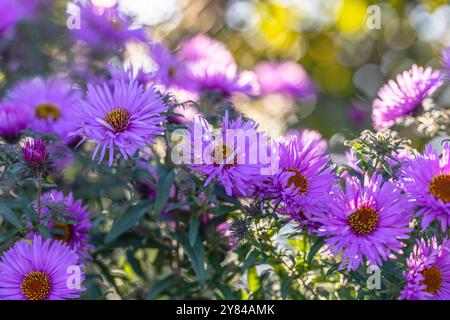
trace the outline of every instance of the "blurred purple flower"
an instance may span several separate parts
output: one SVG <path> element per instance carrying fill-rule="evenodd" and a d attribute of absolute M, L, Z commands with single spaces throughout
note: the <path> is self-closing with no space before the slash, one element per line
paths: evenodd
<path fill-rule="evenodd" d="M 321 224 L 317 235 L 326 237 L 327 248 L 334 256 L 343 250 L 343 258 L 339 268 L 347 266 L 347 270 L 356 270 L 363 262 L 363 256 L 367 259 L 371 265 L 381 265 L 383 260 L 387 260 L 393 252 L 402 253 L 403 243 L 399 240 L 409 238 L 408 233 L 412 230 L 408 227 L 411 214 L 411 207 L 401 194 L 399 188 L 390 181 L 383 182 L 382 176 L 373 175 L 371 179 L 366 176 L 363 184 L 355 176 L 347 179 L 345 191 L 338 187 L 333 188 L 332 201 L 328 211 L 320 213 L 313 219 Z"/>
<path fill-rule="evenodd" d="M 160 43 L 153 43 L 149 45 L 150 54 L 157 67 L 155 72 L 155 76 L 159 81 L 167 89 L 174 87 L 190 90 L 194 89 L 193 83 L 187 71 L 184 63 L 176 56 L 172 54 L 164 44 Z"/>
<path fill-rule="evenodd" d="M 94 160 L 99 153 L 99 163 L 104 159 L 107 149 L 109 149 L 109 165 L 112 165 L 114 158 L 114 147 L 118 148 L 124 158 L 131 156 L 137 149 L 154 142 L 152 138 L 162 133 L 165 129 L 160 125 L 167 120 L 162 114 L 168 108 L 164 104 L 160 95 L 152 88 L 146 89 L 136 81 L 126 81 L 122 80 L 113 80 L 113 88 L 109 88 L 107 84 L 99 85 L 88 84 L 88 90 L 86 99 L 79 102 L 76 109 L 76 116 L 79 121 L 78 129 L 72 133 L 83 136 L 83 141 L 92 140 L 98 143 L 92 157 Z"/>
<path fill-rule="evenodd" d="M 435 90 L 442 84 L 441 75 L 441 71 L 433 71 L 431 67 L 425 69 L 414 64 L 411 69 L 396 76 L 396 81 L 391 80 L 378 91 L 378 98 L 373 102 L 372 111 L 372 119 L 375 129 L 382 129 L 389 128 L 401 122 L 405 116 L 417 114 L 421 110 L 423 100 L 432 95 Z"/>
<path fill-rule="evenodd" d="M 408 271 L 404 273 L 407 283 L 400 295 L 399 299 L 418 300 L 450 300 L 450 242 L 445 238 L 442 245 L 438 245 L 437 240 L 434 236 L 433 238 L 428 240 L 420 239 L 415 246 L 407 261 Z"/>
<path fill-rule="evenodd" d="M 119 47 L 123 47 L 125 43 L 132 40 L 145 42 L 147 38 L 145 30 L 141 28 L 135 29 L 130 29 L 133 22 L 131 18 L 120 12 L 117 4 L 110 7 L 96 6 L 90 0 L 85 4 L 80 6 L 81 25 L 80 28 L 75 28 L 71 30 L 73 36 L 75 40 L 79 40 L 84 42 L 90 46 L 100 50 L 110 50 Z"/>
<path fill-rule="evenodd" d="M 20 4 L 18 0 L 0 0 L 0 12 L 4 13 L 0 21 L 0 34 L 3 38 L 3 33 L 7 31 L 18 23 L 22 19 L 24 18 L 26 12 L 24 6 Z"/>
<path fill-rule="evenodd" d="M 261 62 L 255 67 L 255 71 L 260 87 L 260 91 L 262 95 L 279 93 L 288 95 L 295 99 L 308 97 L 315 94 L 315 87 L 304 69 L 298 64 L 292 61 L 288 61 L 284 62 Z"/>
<path fill-rule="evenodd" d="M 66 285 L 71 281 L 72 272 L 67 272 L 78 265 L 78 257 L 74 251 L 60 241 L 44 240 L 39 236 L 35 236 L 31 241 L 25 240 L 21 240 L 15 243 L 13 247 L 4 253 L 0 263 L 0 300 L 58 300 L 79 298 L 79 293 L 85 289 L 81 285 L 72 287 Z M 84 281 L 85 275 L 81 271 L 79 281 Z"/>
<path fill-rule="evenodd" d="M 426 229 L 432 221 L 436 220 L 440 223 L 442 231 L 446 231 L 450 226 L 450 143 L 446 142 L 443 147 L 443 153 L 440 159 L 438 152 L 433 149 L 431 145 L 427 145 L 423 154 L 418 154 L 415 160 L 411 160 L 408 166 L 404 166 L 402 174 L 403 178 L 402 182 L 406 190 L 407 194 L 418 208 L 416 214 L 422 217 L 421 229 Z"/>
<path fill-rule="evenodd" d="M 23 148 L 22 146 L 22 151 L 26 164 L 31 167 L 35 167 L 40 165 L 44 163 L 47 159 L 48 155 L 46 145 L 43 140 L 40 139 L 26 138 L 24 144 Z"/>
<path fill-rule="evenodd" d="M 13 106 L 9 101 L 5 101 L 0 103 L 0 136 L 6 140 L 15 142 L 20 136 L 23 130 L 27 128 L 33 117 L 32 113 L 26 108 L 19 106 Z"/>
<path fill-rule="evenodd" d="M 228 96 L 234 93 L 242 93 L 250 95 L 257 95 L 259 91 L 259 86 L 255 74 L 249 71 L 239 72 L 238 67 L 233 57 L 223 44 L 204 35 L 198 35 L 194 37 L 186 40 L 181 43 L 178 55 L 186 64 L 187 71 L 192 79 L 196 89 L 202 93 L 209 92 L 216 92 L 224 96 Z"/>
<path fill-rule="evenodd" d="M 73 105 L 80 97 L 80 92 L 72 88 L 71 84 L 64 80 L 56 78 L 44 79 L 39 77 L 29 80 L 24 80 L 20 82 L 7 93 L 7 100 L 12 105 L 23 110 L 22 106 L 28 109 L 26 112 L 33 114 L 33 118 L 28 128 L 40 133 L 51 134 L 57 134 L 64 142 L 69 143 L 73 141 L 73 137 L 69 137 L 68 134 L 73 128 Z"/>

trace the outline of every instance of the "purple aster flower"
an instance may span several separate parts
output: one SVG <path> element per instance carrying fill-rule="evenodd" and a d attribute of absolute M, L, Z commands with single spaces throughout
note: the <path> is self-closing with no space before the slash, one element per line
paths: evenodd
<path fill-rule="evenodd" d="M 40 216 L 41 220 L 38 224 L 43 224 L 52 236 L 52 239 L 61 241 L 75 251 L 82 260 L 90 259 L 91 255 L 87 252 L 95 248 L 89 244 L 89 231 L 92 225 L 89 219 L 90 214 L 87 207 L 83 204 L 81 200 L 74 200 L 72 192 L 66 196 L 60 191 L 56 190 L 52 190 L 41 196 L 41 211 Z M 29 234 L 27 238 L 32 238 L 35 234 Z M 60 219 L 57 222 L 56 218 Z M 67 222 L 60 220 L 66 220 Z"/>
<path fill-rule="evenodd" d="M 441 75 L 441 71 L 434 71 L 429 67 L 425 69 L 414 64 L 411 69 L 402 73 L 397 76 L 396 81 L 391 80 L 379 90 L 377 99 L 373 102 L 372 111 L 372 120 L 376 129 L 382 129 L 389 128 L 401 122 L 407 116 L 417 114 L 421 110 L 423 100 L 432 95 L 435 90 L 442 84 Z"/>
<path fill-rule="evenodd" d="M 229 120 L 228 113 L 222 118 L 222 128 L 215 133 L 213 129 L 205 119 L 199 116 L 193 122 L 189 124 L 189 129 L 185 131 L 178 147 L 182 152 L 182 163 L 187 164 L 190 169 L 206 176 L 205 186 L 214 180 L 224 187 L 228 195 L 234 195 L 238 196 L 251 194 L 256 182 L 260 179 L 262 166 L 259 157 L 259 152 L 260 144 L 264 144 L 265 136 L 257 131 L 258 126 L 251 120 L 244 120 L 241 116 L 235 120 Z"/>
<path fill-rule="evenodd" d="M 29 128 L 37 132 L 49 134 L 56 133 L 65 143 L 69 143 L 74 139 L 68 137 L 68 133 L 73 129 L 73 112 L 72 105 L 80 98 L 80 92 L 73 89 L 71 84 L 64 80 L 55 78 L 49 79 L 35 78 L 31 80 L 26 80 L 19 83 L 7 94 L 7 101 L 12 105 L 22 110 L 22 106 L 30 110 L 25 111 L 33 114 L 33 118 L 29 126 Z"/>
<path fill-rule="evenodd" d="M 128 158 L 138 149 L 153 142 L 153 138 L 164 131 L 161 123 L 167 121 L 162 114 L 167 108 L 163 102 L 161 97 L 154 88 L 146 89 L 136 81 L 113 80 L 113 89 L 106 85 L 89 85 L 86 99 L 78 102 L 76 112 L 81 126 L 73 133 L 83 135 L 83 141 L 90 139 L 98 143 L 93 155 L 94 160 L 99 153 L 99 163 L 104 159 L 107 149 L 109 149 L 109 165 L 112 165 L 114 158 L 114 148 L 118 149 L 124 158 Z"/>
<path fill-rule="evenodd" d="M 78 264 L 78 257 L 74 251 L 60 241 L 44 240 L 39 236 L 35 236 L 31 242 L 24 240 L 19 241 L 10 249 L 4 253 L 0 263 L 0 300 L 58 300 L 79 298 L 79 293 L 84 290 L 80 283 L 71 283 L 70 277 L 72 277 L 76 268 L 80 268 L 80 282 L 84 281 L 84 274 Z"/>
<path fill-rule="evenodd" d="M 309 139 L 305 141 L 303 135 L 299 134 L 293 134 L 285 137 L 280 141 L 278 149 L 279 155 L 279 171 L 270 179 L 270 189 L 273 197 L 275 197 L 274 204 L 279 206 L 279 213 L 288 215 L 299 223 L 308 225 L 315 224 L 311 220 L 312 216 L 327 209 L 329 201 L 329 196 L 332 186 L 337 182 L 335 174 L 333 172 L 333 166 L 330 166 L 330 158 L 322 152 L 323 145 L 320 140 Z"/>
<path fill-rule="evenodd" d="M 20 136 L 23 130 L 27 128 L 33 116 L 29 109 L 12 105 L 9 101 L 5 101 L 0 103 L 0 137 L 4 138 L 7 141 L 16 141 Z"/>
<path fill-rule="evenodd" d="M 320 213 L 315 219 L 321 226 L 318 231 L 319 236 L 325 236 L 329 251 L 335 255 L 343 250 L 343 258 L 340 266 L 341 270 L 347 265 L 347 270 L 356 270 L 363 262 L 364 257 L 373 265 L 381 265 L 383 260 L 387 260 L 393 252 L 402 253 L 401 248 L 405 245 L 399 240 L 408 238 L 409 229 L 410 208 L 409 204 L 401 194 L 399 188 L 391 182 L 387 181 L 383 183 L 382 177 L 374 175 L 371 179 L 366 176 L 363 183 L 354 177 L 347 179 L 345 191 L 338 187 L 334 188 L 332 196 L 332 201 L 328 212 Z"/>
<path fill-rule="evenodd" d="M 407 261 L 408 271 L 404 273 L 407 283 L 400 295 L 399 299 L 418 300 L 450 300 L 450 243 L 446 238 L 442 245 L 438 245 L 435 237 L 428 240 L 420 239 L 415 246 Z"/>
<path fill-rule="evenodd" d="M 186 90 L 194 89 L 192 80 L 189 75 L 183 62 L 176 56 L 172 54 L 164 44 L 160 43 L 152 43 L 149 47 L 151 56 L 153 60 L 156 65 L 155 75 L 159 82 L 167 88 L 175 87 L 182 88 Z"/>
<path fill-rule="evenodd" d="M 47 159 L 48 154 L 46 146 L 43 140 L 37 139 L 27 138 L 24 143 L 24 146 L 22 147 L 22 151 L 26 164 L 31 167 L 35 167 L 43 164 Z"/>
<path fill-rule="evenodd" d="M 80 8 L 81 24 L 80 28 L 75 28 L 71 31 L 75 40 L 80 40 L 92 47 L 102 50 L 110 50 L 119 47 L 123 47 L 126 42 L 131 41 L 146 41 L 147 37 L 144 29 L 131 29 L 133 21 L 130 17 L 121 13 L 117 4 L 110 7 L 96 6 L 90 0 Z"/>
<path fill-rule="evenodd" d="M 294 98 L 303 98 L 315 95 L 315 89 L 313 84 L 306 72 L 300 65 L 292 61 L 287 61 L 278 63 L 272 62 L 264 62 L 260 63 L 255 67 L 255 71 L 260 87 L 260 91 L 262 95 L 278 93 L 285 94 Z"/>
<path fill-rule="evenodd" d="M 450 81 L 450 47 L 447 48 L 442 50 L 442 64 L 444 68 L 443 73 L 444 78 L 448 81 Z"/>
<path fill-rule="evenodd" d="M 242 93 L 252 95 L 256 95 L 259 91 L 259 86 L 255 74 L 249 71 L 239 72 L 237 65 L 233 57 L 223 44 L 204 35 L 198 35 L 181 43 L 178 55 L 186 64 L 187 71 L 194 84 L 198 91 L 202 92 L 217 92 L 224 96 L 228 96 L 234 93 Z"/>
<path fill-rule="evenodd" d="M 439 221 L 444 232 L 450 227 L 450 145 L 447 141 L 443 147 L 443 153 L 441 159 L 437 152 L 429 145 L 426 146 L 423 154 L 418 154 L 415 160 L 410 161 L 408 166 L 405 167 L 402 174 L 403 178 L 402 182 L 406 190 L 408 195 L 414 202 L 418 209 L 416 214 L 422 217 L 422 221 L 421 225 L 422 229 L 426 229 L 433 220 Z"/>

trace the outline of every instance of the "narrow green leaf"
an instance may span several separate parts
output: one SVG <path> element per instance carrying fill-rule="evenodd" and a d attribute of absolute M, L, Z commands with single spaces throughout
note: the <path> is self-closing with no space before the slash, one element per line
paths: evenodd
<path fill-rule="evenodd" d="M 247 255 L 244 261 L 242 268 L 242 272 L 245 272 L 249 267 L 253 266 L 257 259 L 259 255 L 259 251 L 255 249 L 252 249 Z"/>
<path fill-rule="evenodd" d="M 324 244 L 325 242 L 323 238 L 318 238 L 318 239 L 311 247 L 307 257 L 307 263 L 310 264 L 314 258 L 317 253 Z"/>
<path fill-rule="evenodd" d="M 162 172 L 157 184 L 157 197 L 155 203 L 155 213 L 158 217 L 163 210 L 168 201 L 170 193 L 170 190 L 174 182 L 175 175 L 173 170 L 169 170 L 171 171 L 164 171 Z"/>
<path fill-rule="evenodd" d="M 189 234 L 189 241 L 192 246 L 194 246 L 198 235 L 200 223 L 199 218 L 195 217 L 191 217 L 190 219 Z"/>
<path fill-rule="evenodd" d="M 16 227 L 16 228 L 21 229 L 22 227 L 22 225 L 20 221 L 17 217 L 15 213 L 7 206 L 4 203 L 0 203 L 0 213 L 4 218 L 7 221 Z"/>
<path fill-rule="evenodd" d="M 127 231 L 139 222 L 148 211 L 151 204 L 152 204 L 152 200 L 147 200 L 131 206 L 127 209 L 125 211 L 114 223 L 110 231 L 104 238 L 105 243 L 109 243 L 111 242 Z"/>
<path fill-rule="evenodd" d="M 174 237 L 181 245 L 186 253 L 190 261 L 198 280 L 202 284 L 204 284 L 206 279 L 206 273 L 204 263 L 204 252 L 200 237 L 198 237 L 194 246 L 191 245 L 185 235 L 179 233 L 175 233 Z"/>
<path fill-rule="evenodd" d="M 170 275 L 156 282 L 155 284 L 148 294 L 147 293 L 146 299 L 149 300 L 155 299 L 158 295 L 165 291 L 168 288 L 172 286 L 176 283 L 176 278 L 174 275 Z"/>

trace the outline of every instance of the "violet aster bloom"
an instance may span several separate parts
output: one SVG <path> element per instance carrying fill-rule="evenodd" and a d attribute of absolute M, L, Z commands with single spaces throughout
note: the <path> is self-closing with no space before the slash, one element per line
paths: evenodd
<path fill-rule="evenodd" d="M 10 249 L 4 253 L 0 263 L 0 300 L 58 300 L 79 298 L 79 294 L 85 288 L 77 286 L 69 286 L 73 272 L 67 272 L 76 268 L 82 268 L 78 264 L 78 257 L 74 251 L 60 241 L 44 240 L 39 236 L 35 236 L 32 241 L 22 240 L 18 242 Z M 84 282 L 84 273 L 81 271 L 79 280 Z"/>
<path fill-rule="evenodd" d="M 127 159 L 138 149 L 153 141 L 154 137 L 162 133 L 165 129 L 160 125 L 167 120 L 162 114 L 167 108 L 163 102 L 161 97 L 154 88 L 145 89 L 135 81 L 114 80 L 112 89 L 107 84 L 99 85 L 88 85 L 87 98 L 78 102 L 76 110 L 81 127 L 73 133 L 83 136 L 83 141 L 92 140 L 98 143 L 92 157 L 94 160 L 99 154 L 99 163 L 104 159 L 107 149 L 109 149 L 109 166 L 113 164 L 115 147 L 119 150 L 123 157 Z"/>
<path fill-rule="evenodd" d="M 396 76 L 396 81 L 391 80 L 379 90 L 377 99 L 373 102 L 372 117 L 375 129 L 382 129 L 389 128 L 401 122 L 406 116 L 415 114 L 421 111 L 423 100 L 432 95 L 435 90 L 442 84 L 441 75 L 441 71 L 433 71 L 431 67 L 425 68 L 413 65 L 411 69 Z"/>
<path fill-rule="evenodd" d="M 30 80 L 25 80 L 19 83 L 8 92 L 6 101 L 22 110 L 22 106 L 28 109 L 27 112 L 33 113 L 33 118 L 29 126 L 29 128 L 37 132 L 48 134 L 57 134 L 61 139 L 67 143 L 71 142 L 74 139 L 68 137 L 68 133 L 73 129 L 73 112 L 72 105 L 80 98 L 80 92 L 73 89 L 71 84 L 65 80 L 54 78 L 49 79 L 37 78 Z"/>
<path fill-rule="evenodd" d="M 418 209 L 416 214 L 422 217 L 422 221 L 421 225 L 422 229 L 427 228 L 431 222 L 435 220 L 439 222 L 444 233 L 450 226 L 450 145 L 447 141 L 443 147 L 443 153 L 441 159 L 437 152 L 429 145 L 426 146 L 423 154 L 418 154 L 415 160 L 409 161 L 409 166 L 405 167 L 402 174 L 404 178 L 402 182 L 406 190 L 408 195 L 414 202 Z"/>
<path fill-rule="evenodd" d="M 30 109 L 12 105 L 9 101 L 5 101 L 0 103 L 0 137 L 4 138 L 7 141 L 11 141 L 15 142 L 20 136 L 23 130 L 27 128 L 34 115 L 28 110 Z"/>
<path fill-rule="evenodd" d="M 117 67 L 113 65 L 108 65 L 107 68 L 111 76 L 111 87 L 113 87 L 114 80 L 124 80 L 125 82 L 136 81 L 145 88 L 155 82 L 155 74 L 151 72 L 146 71 L 143 67 L 136 67 L 132 65 L 127 66 L 123 69 Z"/>
<path fill-rule="evenodd" d="M 189 75 L 183 62 L 176 56 L 172 54 L 164 44 L 160 43 L 152 43 L 149 47 L 151 57 L 156 65 L 155 77 L 159 80 L 159 82 L 167 88 L 176 87 L 188 90 L 194 89 L 192 80 Z"/>
<path fill-rule="evenodd" d="M 75 40 L 80 40 L 97 49 L 106 50 L 114 49 L 116 47 L 123 47 L 126 42 L 131 41 L 146 41 L 147 37 L 144 29 L 131 29 L 133 21 L 130 17 L 120 12 L 117 4 L 111 7 L 96 6 L 89 1 L 86 4 L 82 5 L 80 10 L 81 20 L 81 24 L 80 28 L 75 28 L 71 31 Z"/>
<path fill-rule="evenodd" d="M 353 177 L 347 179 L 345 191 L 338 187 L 334 188 L 332 196 L 332 202 L 329 207 L 329 211 L 321 213 L 314 218 L 321 226 L 318 231 L 319 236 L 324 236 L 330 252 L 335 255 L 343 251 L 343 258 L 340 266 L 341 270 L 347 265 L 347 270 L 356 270 L 362 264 L 364 256 L 370 264 L 380 266 L 383 260 L 387 260 L 393 252 L 402 253 L 401 248 L 405 245 L 399 240 L 408 238 L 410 213 L 410 205 L 401 194 L 399 188 L 391 182 L 387 181 L 383 183 L 382 177 L 375 175 L 371 178 L 365 177 L 364 183 Z"/>
<path fill-rule="evenodd" d="M 24 146 L 22 147 L 22 151 L 26 164 L 31 167 L 35 167 L 40 165 L 44 163 L 47 159 L 48 154 L 46 146 L 43 140 L 37 139 L 27 138 L 24 143 Z"/>
<path fill-rule="evenodd" d="M 407 283 L 400 295 L 399 299 L 418 300 L 450 300 L 450 243 L 446 238 L 442 245 L 438 245 L 436 238 L 426 240 L 422 239 L 418 241 L 407 261 L 408 271 L 404 273 Z"/>
<path fill-rule="evenodd" d="M 81 200 L 74 200 L 72 192 L 66 196 L 60 191 L 56 190 L 52 190 L 41 196 L 41 212 L 39 224 L 43 224 L 49 232 L 54 240 L 59 240 L 70 247 L 74 251 L 75 251 L 82 260 L 90 259 L 90 255 L 88 251 L 94 248 L 89 242 L 89 231 L 92 225 L 89 219 L 90 214 L 87 207 L 83 204 Z M 59 218 L 70 222 L 50 220 L 55 217 L 57 213 Z M 31 234 L 27 237 L 32 238 L 35 234 Z"/>
<path fill-rule="evenodd" d="M 227 112 L 222 119 L 222 127 L 216 134 L 207 121 L 203 118 L 199 116 L 191 123 L 179 142 L 178 149 L 182 151 L 182 162 L 188 165 L 191 170 L 196 171 L 206 176 L 205 186 L 214 180 L 224 187 L 228 195 L 234 195 L 238 196 L 251 194 L 256 182 L 260 179 L 261 167 L 260 160 L 258 156 L 258 145 L 263 140 L 263 135 L 257 131 L 258 126 L 251 120 L 244 120 L 242 116 L 234 120 L 230 120 Z M 245 144 L 239 142 L 241 137 L 247 137 Z"/>
<path fill-rule="evenodd" d="M 329 202 L 329 195 L 332 187 L 337 181 L 330 162 L 329 156 L 323 154 L 320 149 L 323 147 L 319 141 L 315 140 L 310 140 L 306 143 L 302 140 L 302 136 L 293 134 L 283 138 L 280 142 L 278 147 L 279 157 L 279 171 L 270 179 L 270 189 L 274 198 L 275 196 L 274 204 L 278 204 L 280 213 L 289 215 L 293 219 L 302 224 L 309 224 L 309 219 L 317 213 L 327 210 L 327 206 Z"/>
<path fill-rule="evenodd" d="M 294 98 L 303 98 L 315 95 L 315 89 L 313 84 L 306 72 L 300 65 L 292 61 L 287 61 L 278 63 L 272 62 L 264 62 L 260 63 L 255 67 L 255 71 L 260 87 L 260 91 L 262 95 L 278 93 L 286 94 Z"/>
<path fill-rule="evenodd" d="M 450 81 L 450 47 L 447 48 L 442 50 L 442 64 L 444 68 L 443 73 L 445 80 Z"/>

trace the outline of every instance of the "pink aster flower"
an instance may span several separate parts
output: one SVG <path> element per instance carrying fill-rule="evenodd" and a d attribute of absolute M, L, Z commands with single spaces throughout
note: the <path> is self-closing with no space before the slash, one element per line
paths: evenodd
<path fill-rule="evenodd" d="M 186 164 L 192 170 L 202 174 L 206 177 L 205 186 L 215 180 L 224 187 L 228 195 L 248 195 L 252 193 L 256 183 L 261 177 L 261 168 L 263 167 L 258 156 L 259 148 L 263 148 L 264 141 L 267 142 L 264 138 L 263 134 L 257 131 L 258 126 L 251 120 L 244 120 L 242 116 L 234 120 L 230 120 L 227 112 L 222 119 L 222 127 L 216 133 L 204 118 L 198 117 L 189 125 L 189 129 L 185 131 L 178 147 L 182 152 L 180 162 Z M 244 144 L 242 140 L 245 139 Z"/>
<path fill-rule="evenodd" d="M 321 140 L 309 139 L 304 139 L 305 136 L 299 133 L 288 135 L 281 140 L 278 147 L 279 157 L 279 171 L 272 177 L 270 177 L 268 187 L 272 195 L 275 199 L 274 204 L 279 206 L 279 212 L 288 215 L 302 225 L 316 225 L 311 219 L 314 215 L 327 210 L 331 188 L 337 181 L 331 165 L 329 156 L 325 155 L 322 150 L 323 146 Z"/>
<path fill-rule="evenodd" d="M 422 229 L 427 228 L 432 221 L 438 221 L 445 232 L 450 226 L 450 145 L 447 141 L 443 146 L 443 152 L 441 158 L 438 153 L 431 145 L 427 145 L 423 154 L 418 154 L 415 160 L 411 160 L 408 166 L 405 167 L 402 174 L 403 178 L 402 182 L 406 190 L 408 195 L 414 202 L 417 209 L 416 214 L 422 218 Z"/>
<path fill-rule="evenodd" d="M 343 251 L 343 257 L 340 268 L 347 266 L 347 270 L 356 270 L 363 262 L 364 257 L 370 264 L 379 266 L 396 252 L 401 254 L 404 244 L 400 241 L 409 237 L 410 228 L 408 227 L 411 214 L 411 207 L 396 185 L 388 181 L 383 182 L 382 177 L 374 175 L 371 179 L 366 176 L 362 184 L 357 178 L 348 178 L 344 191 L 339 187 L 333 188 L 332 201 L 329 207 L 329 211 L 318 214 L 315 219 L 321 226 L 317 232 L 319 236 L 325 236 L 328 249 L 334 256 Z"/>
<path fill-rule="evenodd" d="M 407 283 L 400 295 L 400 299 L 417 300 L 450 300 L 450 243 L 446 238 L 441 245 L 438 245 L 437 240 L 434 236 L 433 238 L 428 240 L 422 239 L 415 245 L 407 261 L 408 271 L 404 272 Z"/>
<path fill-rule="evenodd" d="M 423 100 L 432 95 L 437 88 L 439 88 L 442 83 L 440 71 L 433 71 L 431 67 L 425 68 L 413 65 L 411 69 L 396 76 L 396 81 L 391 80 L 379 90 L 377 99 L 373 102 L 372 117 L 375 129 L 382 129 L 389 128 L 401 122 L 406 116 L 415 114 L 421 111 Z"/>

